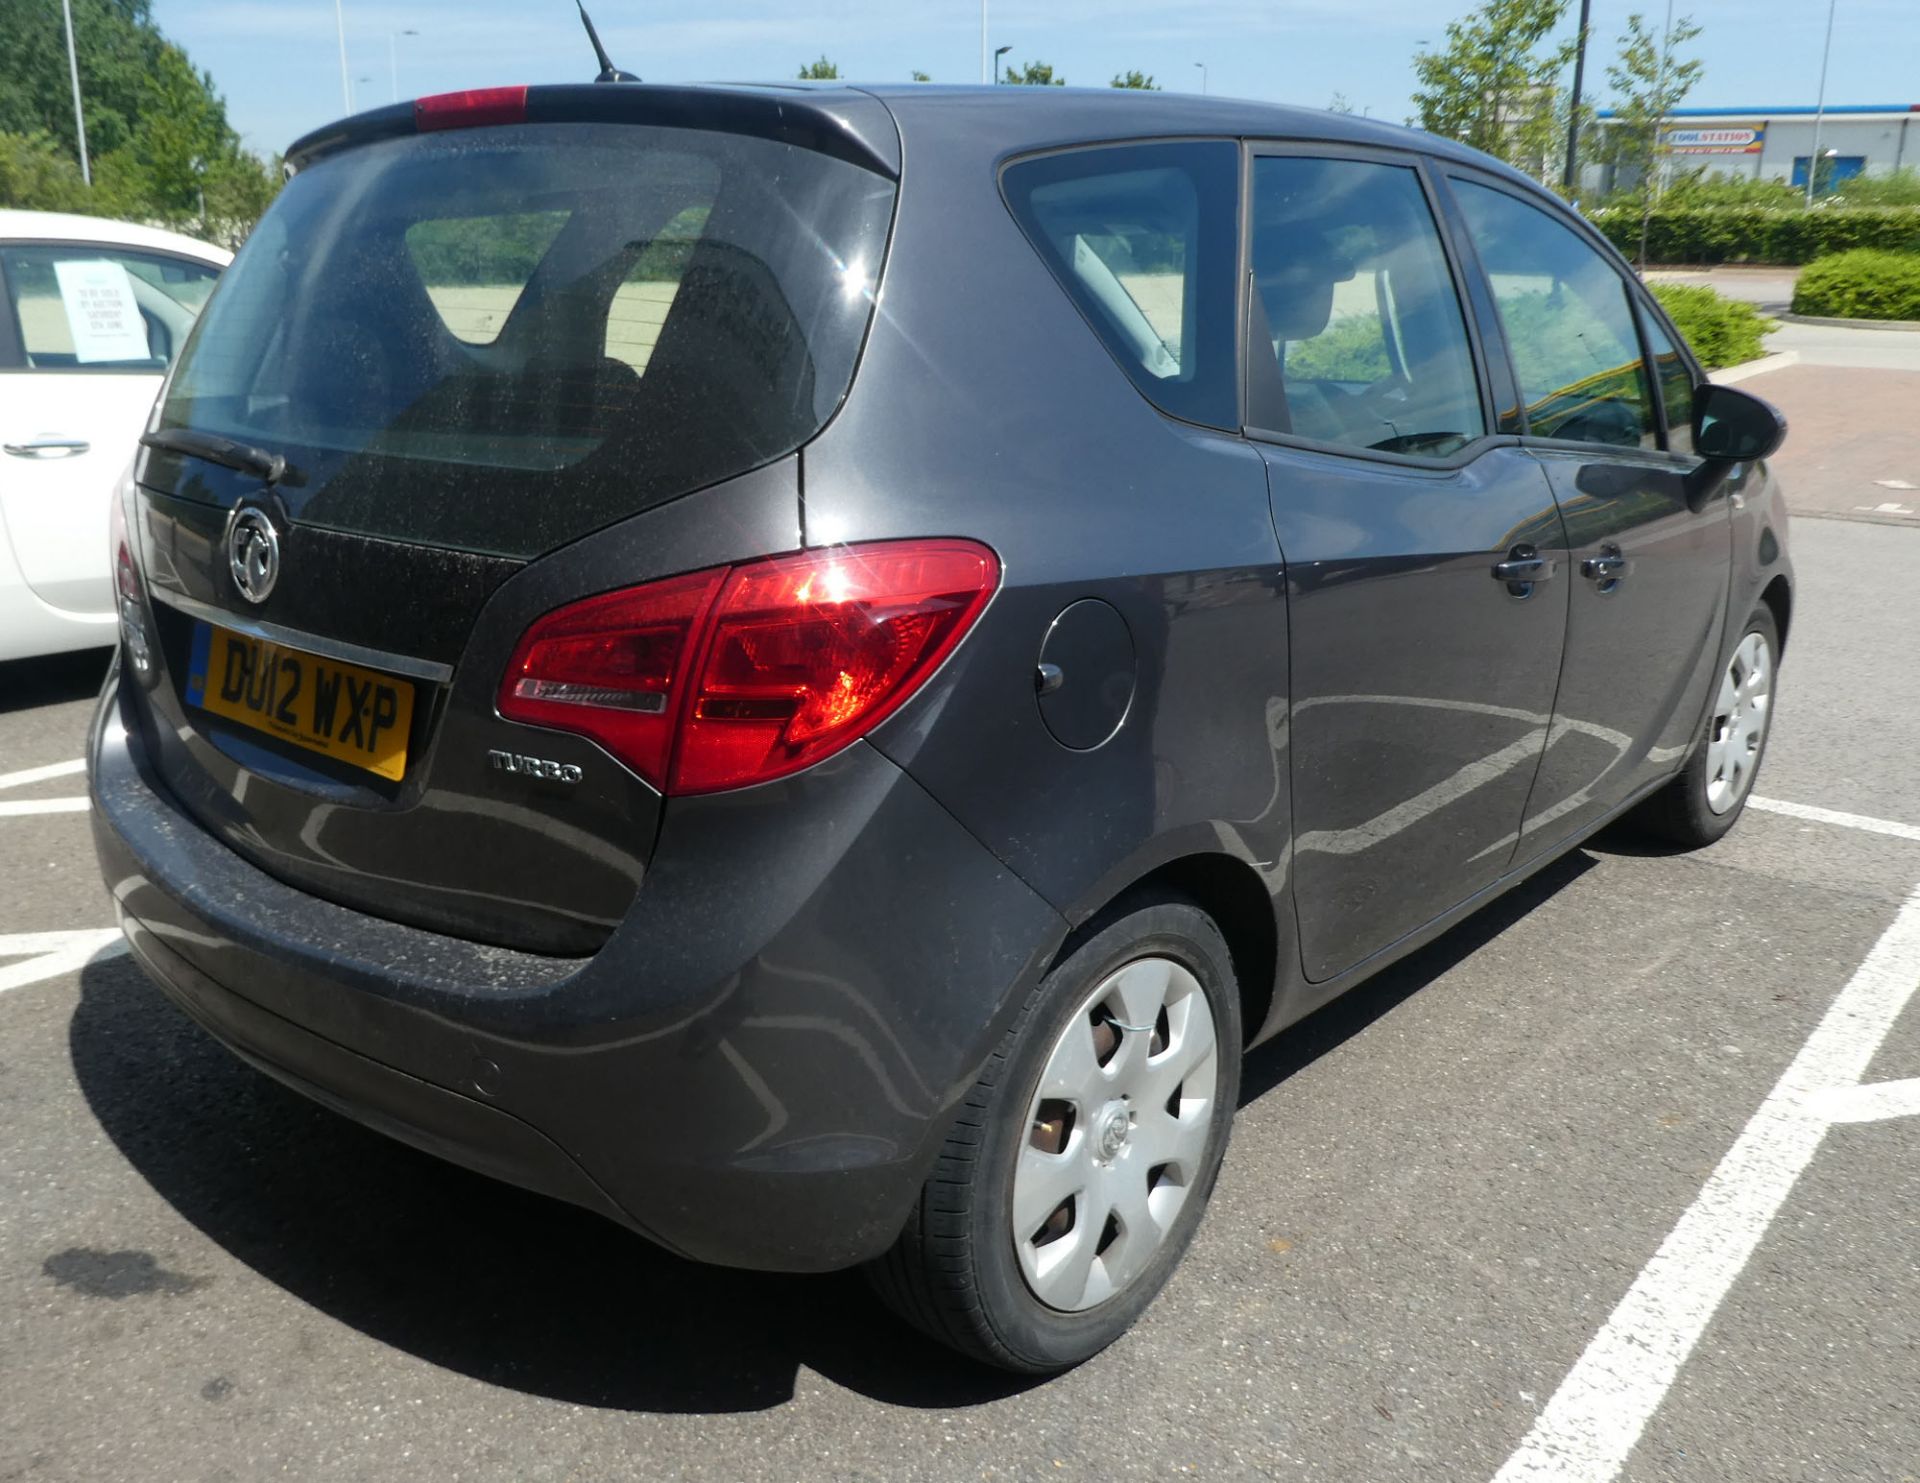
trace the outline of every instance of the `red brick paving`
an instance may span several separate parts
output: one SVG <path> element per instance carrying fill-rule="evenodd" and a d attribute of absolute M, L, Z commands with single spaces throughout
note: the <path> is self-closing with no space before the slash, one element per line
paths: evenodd
<path fill-rule="evenodd" d="M 1775 403 L 1786 415 L 1790 428 L 1787 443 L 1771 463 L 1793 512 L 1920 526 L 1920 371 L 1896 371 L 1796 365 L 1745 380 L 1740 387 Z M 1878 481 L 1903 481 L 1912 488 L 1892 488 Z"/>

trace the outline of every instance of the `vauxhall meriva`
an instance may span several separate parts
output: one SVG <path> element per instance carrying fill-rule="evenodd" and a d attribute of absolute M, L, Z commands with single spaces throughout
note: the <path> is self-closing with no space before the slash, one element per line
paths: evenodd
<path fill-rule="evenodd" d="M 1222 1162 L 1243 1053 L 1631 809 L 1682 842 L 1708 843 L 1737 819 L 1761 759 L 1792 602 L 1784 512 L 1764 463 L 1785 429 L 1764 403 L 1714 385 L 1619 257 L 1576 214 L 1502 164 L 1427 136 L 1346 116 L 1186 97 L 1016 89 L 659 87 L 615 83 L 450 94 L 359 116 L 294 144 L 289 182 L 210 300 L 160 399 L 114 526 L 122 642 L 91 738 L 97 848 L 134 955 L 181 1009 L 258 1067 L 354 1118 L 472 1167 L 591 1208 L 690 1258 L 796 1273 L 867 1264 L 884 1299 L 928 1332 L 994 1364 L 1040 1372 L 1074 1363 L 1121 1334 L 1164 1284 L 1195 1230 Z"/>

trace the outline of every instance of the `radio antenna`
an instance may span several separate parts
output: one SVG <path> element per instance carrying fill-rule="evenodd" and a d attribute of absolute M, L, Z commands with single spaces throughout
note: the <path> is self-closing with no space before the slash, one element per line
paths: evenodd
<path fill-rule="evenodd" d="M 618 68 L 614 65 L 596 32 L 594 25 L 584 6 L 584 0 L 576 0 L 582 22 L 602 70 L 595 80 L 598 83 L 623 82 L 640 82 L 639 77 Z"/>

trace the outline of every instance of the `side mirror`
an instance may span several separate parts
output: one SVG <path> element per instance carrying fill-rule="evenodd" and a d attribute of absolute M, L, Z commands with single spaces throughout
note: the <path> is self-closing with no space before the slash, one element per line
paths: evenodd
<path fill-rule="evenodd" d="M 1703 459 L 1731 462 L 1747 462 L 1770 457 L 1782 446 L 1788 430 L 1784 416 L 1771 404 L 1736 387 L 1709 383 L 1698 388 L 1694 396 L 1693 451 Z"/>

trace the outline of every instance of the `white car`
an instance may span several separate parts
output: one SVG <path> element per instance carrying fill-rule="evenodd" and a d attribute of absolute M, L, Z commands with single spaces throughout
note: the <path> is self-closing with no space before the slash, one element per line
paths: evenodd
<path fill-rule="evenodd" d="M 115 609 L 107 547 L 110 501 L 117 479 L 129 466 L 162 380 L 231 253 L 182 235 L 122 222 L 63 214 L 0 210 L 0 661 L 112 644 L 115 636 Z"/>

